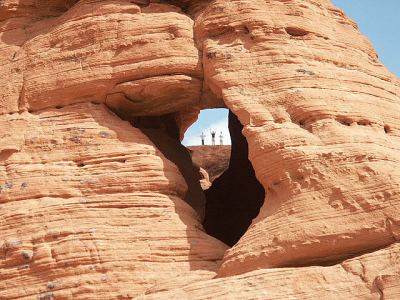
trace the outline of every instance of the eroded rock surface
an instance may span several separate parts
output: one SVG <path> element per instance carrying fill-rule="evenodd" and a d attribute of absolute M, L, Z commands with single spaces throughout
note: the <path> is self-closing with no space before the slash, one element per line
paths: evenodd
<path fill-rule="evenodd" d="M 379 61 L 370 43 L 356 29 L 356 25 L 327 1 L 304 1 L 301 5 L 296 1 L 230 1 L 229 5 L 224 1 L 215 0 L 196 19 L 195 35 L 202 41 L 205 80 L 215 93 L 222 96 L 226 104 L 245 126 L 244 132 L 249 144 L 250 157 L 258 178 L 266 190 L 265 204 L 247 232 L 233 248 L 227 251 L 219 275 L 228 276 L 262 268 L 328 264 L 398 242 L 398 227 L 400 223 L 400 175 L 398 167 L 400 156 L 400 83 Z"/>
<path fill-rule="evenodd" d="M 68 105 L 73 103 L 94 101 L 107 104 L 113 108 L 117 105 L 138 115 L 159 114 L 182 110 L 186 105 L 194 106 L 200 99 L 202 84 L 202 68 L 199 62 L 199 50 L 194 46 L 193 33 L 193 20 L 187 16 L 176 6 L 158 4 L 154 7 L 150 5 L 143 9 L 133 1 L 106 1 L 82 0 L 58 16 L 43 18 L 40 8 L 36 6 L 26 12 L 29 17 L 14 17 L 2 23 L 2 44 L 1 59 L 6 80 L 1 81 L 2 101 L 0 105 L 0 112 L 5 113 L 27 110 L 35 111 L 49 107 Z M 18 11 L 30 8 L 23 5 L 25 1 L 10 7 L 6 6 L 12 0 L 7 0 L 3 7 L 6 12 L 14 9 Z M 49 1 L 36 1 L 45 3 Z"/>
<path fill-rule="evenodd" d="M 396 299 L 400 297 L 399 274 L 399 256 L 400 246 L 396 244 L 382 250 L 353 259 L 344 261 L 340 264 L 328 267 L 279 268 L 264 269 L 252 271 L 245 274 L 193 283 L 177 288 L 166 291 L 164 286 L 153 289 L 151 295 L 139 297 L 137 299 L 225 299 L 229 298 L 240 299 L 325 299 L 333 300 L 338 299 Z M 379 274 L 388 274 L 383 276 Z"/>
<path fill-rule="evenodd" d="M 138 296 L 146 298 L 234 299 L 302 299 L 306 298 L 343 299 L 398 299 L 400 295 L 399 239 L 400 229 L 400 81 L 380 63 L 372 46 L 357 30 L 357 26 L 327 0 L 233 0 L 229 1 L 73 0 L 2 0 L 0 7 L 0 299 L 131 299 Z M 266 194 L 264 205 L 246 232 L 232 248 L 206 234 L 201 224 L 201 203 L 190 197 L 191 180 L 184 174 L 192 174 L 188 163 L 167 158 L 136 121 L 169 116 L 178 129 L 173 137 L 176 143 L 195 119 L 199 109 L 227 106 L 240 120 L 249 149 L 249 159 Z M 169 133 L 169 127 L 156 125 L 159 134 Z"/>
<path fill-rule="evenodd" d="M 215 179 L 219 177 L 228 169 L 230 156 L 231 156 L 231 145 L 224 145 L 210 146 L 206 145 L 204 146 L 192 146 L 188 147 L 191 153 L 194 164 L 195 164 L 205 170 L 209 178 L 209 182 L 212 183 Z"/>
<path fill-rule="evenodd" d="M 215 274 L 226 246 L 203 232 L 198 215 L 184 200 L 187 186 L 177 167 L 166 158 L 142 132 L 116 116 L 101 105 L 77 104 L 60 109 L 51 109 L 35 114 L 26 113 L 0 116 L 0 127 L 8 129 L 9 134 L 3 132 L 1 136 L 3 142 L 7 145 L 7 156 L 0 164 L 1 187 L 0 210 L 1 215 L 0 268 L 0 299 L 35 299 L 50 293 L 57 299 L 108 299 L 129 298 L 167 278 L 178 277 L 184 280 L 212 278 Z M 51 283 L 55 284 L 54 288 L 47 287 Z"/>

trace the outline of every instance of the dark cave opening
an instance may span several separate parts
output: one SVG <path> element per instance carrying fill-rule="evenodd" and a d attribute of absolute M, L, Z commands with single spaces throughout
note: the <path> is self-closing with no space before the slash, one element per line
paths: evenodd
<path fill-rule="evenodd" d="M 205 218 L 203 224 L 206 232 L 210 235 L 222 241 L 230 246 L 235 245 L 245 232 L 246 232 L 252 221 L 258 214 L 260 209 L 264 202 L 265 193 L 263 187 L 256 178 L 254 169 L 248 158 L 248 146 L 246 138 L 242 135 L 243 126 L 235 115 L 229 111 L 229 127 L 232 143 L 230 160 L 228 169 L 218 178 L 213 182 L 211 187 L 205 191 L 206 202 L 205 213 Z"/>
<path fill-rule="evenodd" d="M 228 168 L 217 178 L 213 181 L 211 187 L 203 191 L 200 182 L 202 177 L 199 165 L 195 164 L 192 159 L 191 151 L 180 142 L 180 132 L 174 113 L 161 116 L 129 117 L 118 115 L 123 119 L 128 120 L 132 126 L 140 129 L 155 145 L 161 151 L 165 157 L 176 165 L 184 178 L 188 187 L 184 200 L 194 208 L 203 224 L 206 233 L 220 240 L 230 246 L 235 245 L 249 227 L 252 221 L 258 214 L 260 209 L 264 202 L 265 193 L 263 187 L 256 178 L 254 169 L 248 158 L 248 143 L 242 132 L 243 126 L 235 115 L 229 111 L 228 125 L 232 144 Z"/>

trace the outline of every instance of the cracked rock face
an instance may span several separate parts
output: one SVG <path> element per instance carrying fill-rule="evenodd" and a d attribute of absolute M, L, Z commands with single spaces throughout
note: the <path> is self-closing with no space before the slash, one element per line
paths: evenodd
<path fill-rule="evenodd" d="M 380 63 L 372 46 L 357 30 L 357 26 L 327 0 L 230 0 L 197 1 L 105 0 L 56 1 L 2 0 L 0 7 L 0 299 L 186 299 L 297 299 L 312 298 L 335 299 L 400 299 L 400 170 L 400 81 Z M 258 215 L 238 242 L 231 248 L 207 234 L 202 226 L 204 205 L 195 169 L 188 165 L 189 156 L 178 140 L 195 120 L 199 109 L 226 106 L 241 121 L 255 175 L 265 190 L 266 197 Z"/>

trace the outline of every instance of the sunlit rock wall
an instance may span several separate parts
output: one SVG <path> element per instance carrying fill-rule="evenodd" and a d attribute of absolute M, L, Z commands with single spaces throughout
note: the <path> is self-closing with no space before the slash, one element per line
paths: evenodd
<path fill-rule="evenodd" d="M 131 299 L 137 296 L 153 298 L 223 299 L 232 298 L 302 299 L 306 298 L 349 299 L 399 299 L 400 175 L 400 83 L 382 64 L 368 40 L 359 33 L 355 24 L 326 0 L 143 1 L 107 0 L 56 1 L 4 0 L 0 5 L 0 299 Z M 163 155 L 150 139 L 124 119 L 173 114 L 182 132 L 195 120 L 198 109 L 224 105 L 236 114 L 243 125 L 255 173 L 266 192 L 265 202 L 256 219 L 238 243 L 226 252 L 227 246 L 205 233 L 198 215 L 185 199 L 188 187 L 178 167 Z"/>

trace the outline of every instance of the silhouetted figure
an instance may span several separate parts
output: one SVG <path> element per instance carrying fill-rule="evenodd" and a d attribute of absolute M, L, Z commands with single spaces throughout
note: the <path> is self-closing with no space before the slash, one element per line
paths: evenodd
<path fill-rule="evenodd" d="M 215 146 L 215 138 L 216 132 L 215 131 L 211 131 L 212 141 L 212 145 Z"/>
<path fill-rule="evenodd" d="M 221 130 L 219 137 L 220 139 L 220 145 L 223 145 L 223 134 Z"/>
<path fill-rule="evenodd" d="M 201 137 L 201 141 L 202 145 L 205 145 L 205 138 L 206 136 L 203 131 L 200 136 Z"/>

